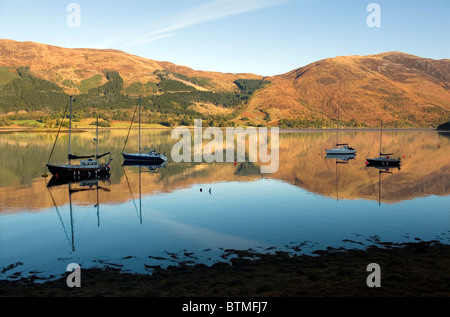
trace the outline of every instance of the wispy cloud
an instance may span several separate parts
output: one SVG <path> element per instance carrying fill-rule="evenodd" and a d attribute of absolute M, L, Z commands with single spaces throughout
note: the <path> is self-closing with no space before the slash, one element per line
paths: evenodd
<path fill-rule="evenodd" d="M 127 35 L 111 39 L 100 46 L 108 46 L 119 45 L 127 47 L 142 45 L 157 41 L 161 39 L 176 36 L 173 32 L 179 30 L 192 26 L 204 23 L 222 19 L 236 15 L 278 5 L 288 0 L 214 0 L 203 5 L 196 7 L 173 16 L 167 19 L 168 23 L 158 28 L 148 29 L 140 32 L 136 32 L 132 35 Z"/>
<path fill-rule="evenodd" d="M 126 47 L 128 47 L 146 44 L 157 41 L 161 39 L 167 38 L 175 36 L 175 34 L 164 34 L 156 35 L 158 34 L 153 34 L 144 38 L 140 37 L 132 38 L 124 43 Z"/>

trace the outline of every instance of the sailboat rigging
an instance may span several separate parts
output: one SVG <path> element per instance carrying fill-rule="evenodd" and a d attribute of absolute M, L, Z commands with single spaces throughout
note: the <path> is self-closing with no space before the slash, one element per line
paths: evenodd
<path fill-rule="evenodd" d="M 338 148 L 328 149 L 326 151 L 327 155 L 347 155 L 351 154 L 356 155 L 356 150 L 348 145 L 348 143 L 339 143 L 339 129 L 340 119 L 339 117 L 340 107 L 338 107 L 338 116 L 336 132 L 336 147 Z"/>
<path fill-rule="evenodd" d="M 125 163 L 136 163 L 144 165 L 158 165 L 167 162 L 167 157 L 163 154 L 157 152 L 154 148 L 150 149 L 146 149 L 150 151 L 146 153 L 142 153 L 141 140 L 141 97 L 139 97 L 139 135 L 138 139 L 139 145 L 139 153 L 127 153 L 121 152 L 124 159 Z M 124 146 L 124 150 L 128 140 L 128 136 Z M 133 119 L 130 126 L 130 130 L 133 123 Z"/>
<path fill-rule="evenodd" d="M 47 163 L 47 167 L 54 177 L 73 177 L 77 178 L 84 177 L 94 177 L 102 175 L 109 175 L 111 158 L 110 151 L 101 155 L 98 154 L 98 117 L 97 120 L 96 140 L 96 155 L 83 156 L 73 155 L 71 151 L 72 118 L 72 104 L 73 100 L 71 95 L 70 97 L 70 115 L 69 130 L 68 153 L 68 163 L 66 164 L 56 165 Z M 104 163 L 100 164 L 97 160 L 107 155 L 109 155 L 109 159 Z M 78 159 L 89 159 L 87 160 L 80 161 L 80 164 L 72 164 L 72 160 L 76 160 Z M 55 141 L 56 144 L 57 137 Z"/>
<path fill-rule="evenodd" d="M 393 159 L 389 156 L 394 154 L 392 153 L 382 153 L 382 137 L 383 123 L 381 120 L 380 133 L 380 144 L 379 157 L 375 158 L 366 158 L 366 165 L 371 166 L 386 166 L 399 167 L 401 160 L 399 159 Z"/>

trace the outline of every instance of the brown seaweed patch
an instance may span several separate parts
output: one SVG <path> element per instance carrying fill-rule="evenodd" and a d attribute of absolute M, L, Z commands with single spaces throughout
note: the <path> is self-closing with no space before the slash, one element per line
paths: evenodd
<path fill-rule="evenodd" d="M 13 264 L 11 264 L 3 268 L 2 269 L 0 272 L 1 273 L 3 274 L 19 266 L 23 265 L 23 263 L 21 262 L 17 262 Z"/>

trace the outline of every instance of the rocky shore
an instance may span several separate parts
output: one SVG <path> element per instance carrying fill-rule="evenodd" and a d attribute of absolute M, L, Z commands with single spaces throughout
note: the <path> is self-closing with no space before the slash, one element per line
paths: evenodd
<path fill-rule="evenodd" d="M 226 250 L 228 256 L 233 255 L 230 263 L 217 263 L 211 266 L 201 264 L 172 266 L 165 268 L 153 267 L 153 273 L 147 275 L 123 273 L 118 269 L 108 268 L 82 269 L 81 287 L 69 288 L 66 284 L 66 276 L 42 283 L 35 283 L 33 278 L 22 278 L 14 281 L 6 280 L 0 281 L 0 297 L 179 297 L 374 297 L 450 297 L 450 246 L 436 241 L 422 242 L 406 243 L 401 245 L 388 243 L 376 246 L 369 246 L 364 250 L 331 249 L 316 251 L 314 255 L 291 255 L 287 253 L 264 254 L 248 251 Z M 381 269 L 381 287 L 368 287 L 366 280 L 371 272 L 366 271 L 369 263 L 377 263 Z"/>

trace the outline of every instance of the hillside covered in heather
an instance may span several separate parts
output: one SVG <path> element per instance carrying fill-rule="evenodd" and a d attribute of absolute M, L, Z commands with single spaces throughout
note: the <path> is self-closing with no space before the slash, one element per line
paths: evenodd
<path fill-rule="evenodd" d="M 138 96 L 142 96 L 143 122 L 168 126 L 191 125 L 194 118 L 203 118 L 206 125 L 223 126 L 247 125 L 262 126 L 279 126 L 283 128 L 315 128 L 334 127 L 339 106 L 341 125 L 349 127 L 378 127 L 380 119 L 389 127 L 435 127 L 450 120 L 450 60 L 434 60 L 397 52 L 366 56 L 346 56 L 324 59 L 281 75 L 266 77 L 254 74 L 237 74 L 200 71 L 166 62 L 151 60 L 115 50 L 83 49 L 69 49 L 37 43 L 0 40 L 0 125 L 7 126 L 26 123 L 22 126 L 55 127 L 65 108 L 71 94 L 76 100 L 74 115 L 75 121 L 101 116 L 103 126 L 114 126 L 115 122 L 131 121 L 138 101 Z"/>

